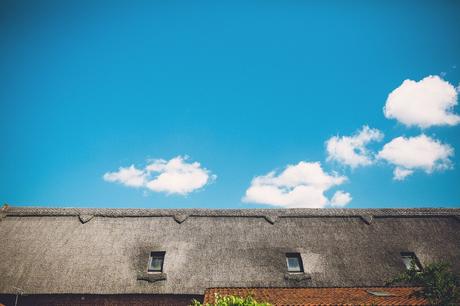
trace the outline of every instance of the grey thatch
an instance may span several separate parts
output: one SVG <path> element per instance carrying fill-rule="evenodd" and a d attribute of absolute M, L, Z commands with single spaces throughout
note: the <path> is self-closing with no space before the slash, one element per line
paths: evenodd
<path fill-rule="evenodd" d="M 105 294 L 138 293 L 201 294 L 208 287 L 333 287 L 382 286 L 388 280 L 405 269 L 399 252 L 415 252 L 423 265 L 433 261 L 446 261 L 452 263 L 455 271 L 460 272 L 460 209 L 277 209 L 231 210 L 186 209 L 172 210 L 138 209 L 89 209 L 27 208 L 11 207 L 2 211 L 0 222 L 0 293 L 17 293 L 18 289 L 28 294 L 51 293 Z M 286 252 L 300 252 L 304 264 L 305 274 L 287 274 L 285 258 Z M 151 251 L 166 251 L 163 273 L 147 273 L 148 258 Z"/>

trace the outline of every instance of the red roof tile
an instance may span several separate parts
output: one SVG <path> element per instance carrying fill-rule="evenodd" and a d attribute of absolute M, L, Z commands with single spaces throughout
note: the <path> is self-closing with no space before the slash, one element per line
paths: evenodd
<path fill-rule="evenodd" d="M 204 303 L 214 303 L 215 293 L 222 296 L 231 295 L 235 295 L 243 297 L 250 295 L 259 302 L 267 302 L 273 305 L 295 306 L 306 305 L 428 305 L 428 301 L 423 298 L 414 295 L 421 288 L 409 287 L 364 287 L 360 288 L 212 288 L 205 290 Z"/>

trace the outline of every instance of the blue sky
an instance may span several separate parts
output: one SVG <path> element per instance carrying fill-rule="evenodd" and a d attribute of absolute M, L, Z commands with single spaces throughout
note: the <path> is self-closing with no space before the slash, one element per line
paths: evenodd
<path fill-rule="evenodd" d="M 457 87 L 460 81 L 460 3 L 456 1 L 354 1 L 166 1 L 2 1 L 0 5 L 0 170 L 0 201 L 11 205 L 80 207 L 227 208 L 292 207 L 308 202 L 307 207 L 332 207 L 334 194 L 345 196 L 337 206 L 354 208 L 375 207 L 412 207 L 429 206 L 460 207 L 460 124 L 430 123 L 424 127 L 414 112 L 419 106 L 407 110 L 414 125 L 404 120 L 399 109 L 386 117 L 383 110 L 390 93 L 403 86 L 404 80 L 413 80 L 417 91 L 421 81 L 430 76 L 437 85 Z M 339 159 L 329 158 L 326 142 L 332 137 L 357 136 L 364 126 L 385 135 L 366 144 L 361 154 L 370 164 L 352 167 Z M 441 144 L 432 164 L 410 164 L 411 160 L 398 164 L 382 152 L 384 145 L 401 136 L 406 141 L 417 139 L 424 134 L 427 145 Z M 122 183 L 118 170 L 132 166 L 138 171 L 134 188 Z M 405 96 L 401 89 L 394 102 L 409 106 L 412 90 Z M 312 183 L 311 170 L 320 172 L 328 182 Z M 393 172 L 398 165 L 401 170 L 414 172 L 396 181 Z M 171 174 L 167 166 L 174 157 L 181 169 Z M 300 175 L 292 179 L 283 177 L 288 165 Z M 254 185 L 263 186 L 248 198 L 247 191 Z M 278 193 L 279 200 L 267 199 L 271 191 Z M 459 114 L 459 107 L 453 106 L 447 112 Z M 304 190 L 295 195 L 289 193 L 299 186 Z"/>

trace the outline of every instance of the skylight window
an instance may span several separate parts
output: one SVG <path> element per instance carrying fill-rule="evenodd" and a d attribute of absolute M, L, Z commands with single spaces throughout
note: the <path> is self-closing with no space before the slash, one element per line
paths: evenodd
<path fill-rule="evenodd" d="M 422 267 L 415 253 L 411 252 L 401 252 L 401 257 L 404 264 L 407 270 L 410 270 L 412 265 L 414 265 L 415 271 L 421 271 L 422 269 Z"/>
<path fill-rule="evenodd" d="M 151 252 L 149 260 L 148 268 L 148 272 L 163 272 L 163 266 L 164 262 L 165 252 Z"/>
<path fill-rule="evenodd" d="M 286 255 L 286 259 L 288 272 L 303 272 L 303 265 L 301 257 L 299 253 L 287 253 Z"/>

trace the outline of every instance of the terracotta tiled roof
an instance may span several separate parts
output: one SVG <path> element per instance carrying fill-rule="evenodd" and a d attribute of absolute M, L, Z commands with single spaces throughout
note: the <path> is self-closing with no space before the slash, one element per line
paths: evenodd
<path fill-rule="evenodd" d="M 212 288 L 205 290 L 204 303 L 214 303 L 214 298 L 216 293 L 222 296 L 229 295 L 235 295 L 243 297 L 250 295 L 258 301 L 271 303 L 273 305 L 295 306 L 306 305 L 429 305 L 426 300 L 415 295 L 421 288 L 409 287 L 364 287 L 360 288 Z"/>

